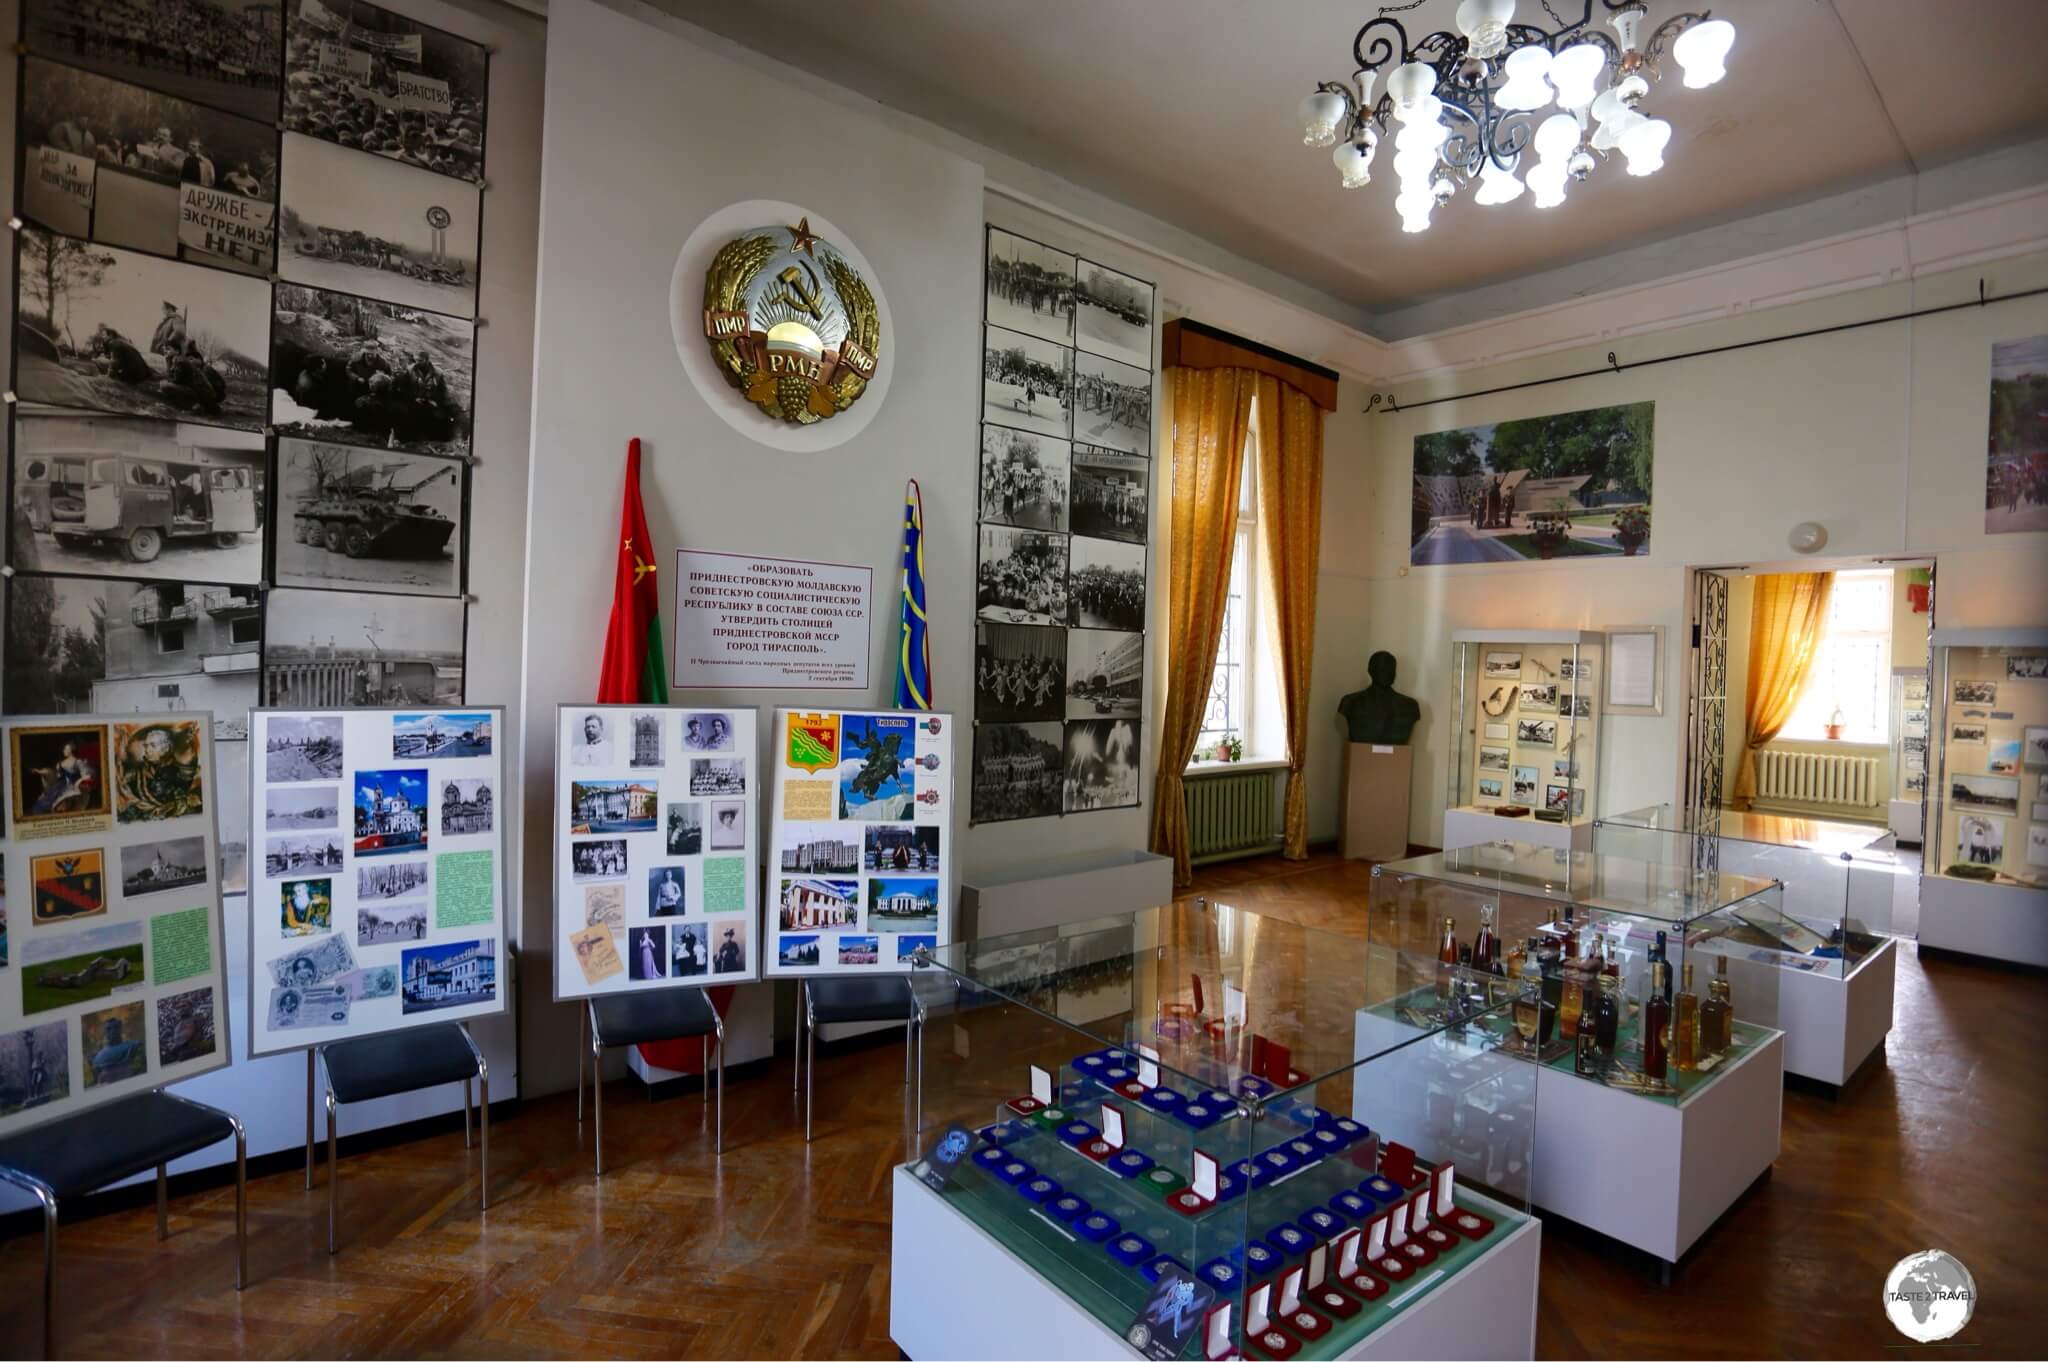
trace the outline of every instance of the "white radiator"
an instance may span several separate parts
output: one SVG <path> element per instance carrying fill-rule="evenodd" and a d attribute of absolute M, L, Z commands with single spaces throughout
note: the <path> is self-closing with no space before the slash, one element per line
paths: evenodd
<path fill-rule="evenodd" d="M 1812 805 L 1831 805 L 1867 809 L 1877 804 L 1879 765 L 1876 757 L 1768 749 L 1757 755 L 1758 798 Z"/>

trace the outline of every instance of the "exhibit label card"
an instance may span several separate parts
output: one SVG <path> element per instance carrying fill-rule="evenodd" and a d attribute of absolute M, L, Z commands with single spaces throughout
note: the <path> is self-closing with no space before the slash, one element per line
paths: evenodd
<path fill-rule="evenodd" d="M 0 1136 L 112 1100 L 221 1067 L 230 1059 L 222 930 L 213 716 L 201 710 L 174 714 L 62 715 L 0 721 L 5 768 L 4 881 L 0 881 Z"/>
<path fill-rule="evenodd" d="M 251 712 L 252 786 L 249 886 L 251 1054 L 279 1053 L 336 1040 L 500 1013 L 508 1007 L 509 980 L 504 977 L 506 786 L 501 748 L 506 712 L 499 706 L 330 710 L 257 709 Z"/>
<path fill-rule="evenodd" d="M 765 928 L 774 950 L 762 962 L 766 975 L 907 971 L 917 947 L 938 948 L 950 941 L 955 877 L 952 846 L 954 721 L 950 715 L 915 711 L 816 711 L 777 710 L 768 747 L 774 778 L 768 840 L 769 868 Z"/>
<path fill-rule="evenodd" d="M 771 688 L 865 690 L 868 686 L 869 637 L 872 620 L 873 571 L 870 567 L 680 548 L 676 568 L 674 688 Z"/>
<path fill-rule="evenodd" d="M 561 705 L 557 711 L 554 878 L 554 996 L 559 999 L 652 989 L 745 982 L 759 978 L 757 712 L 754 708 L 593 705 Z"/>

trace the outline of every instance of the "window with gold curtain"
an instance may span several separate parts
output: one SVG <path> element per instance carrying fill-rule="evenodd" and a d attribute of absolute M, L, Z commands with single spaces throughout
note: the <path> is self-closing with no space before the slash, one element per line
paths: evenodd
<path fill-rule="evenodd" d="M 1757 794 L 1756 753 L 1778 735 L 1795 712 L 1801 695 L 1812 674 L 1828 620 L 1833 573 L 1761 574 L 1754 581 L 1745 722 L 1745 744 L 1731 801 L 1736 809 L 1748 809 Z"/>

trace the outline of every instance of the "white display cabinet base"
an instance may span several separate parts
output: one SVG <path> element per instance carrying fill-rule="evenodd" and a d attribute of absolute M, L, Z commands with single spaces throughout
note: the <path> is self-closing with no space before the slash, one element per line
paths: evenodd
<path fill-rule="evenodd" d="M 1585 819 L 1575 823 L 1552 822 L 1529 815 L 1511 818 L 1469 808 L 1445 809 L 1441 850 L 1448 851 L 1500 841 L 1515 841 L 1532 845 L 1570 850 L 1589 850 L 1592 843 L 1593 822 Z"/>
<path fill-rule="evenodd" d="M 1925 873 L 1919 879 L 1920 905 L 1918 940 L 1921 945 L 2033 966 L 2048 966 L 2048 890 L 2016 885 L 1973 881 Z"/>
<path fill-rule="evenodd" d="M 1121 1336 L 1036 1273 L 988 1233 L 900 1167 L 893 1174 L 892 1264 L 889 1330 L 893 1342 L 911 1359 L 1118 1359 L 1138 1356 Z M 1442 1358 L 1447 1359 L 1526 1358 L 1533 1357 L 1541 1224 L 1532 1217 L 1512 1229 L 1450 1281 L 1417 1296 L 1393 1319 L 1339 1357 L 1350 1359 Z M 1458 1195 L 1499 1219 L 1513 1212 L 1463 1188 Z"/>
<path fill-rule="evenodd" d="M 1783 966 L 1767 955 L 1752 960 L 1729 955 L 1730 975 L 1736 997 L 1747 1000 L 1743 1021 L 1784 1032 L 1784 1072 L 1836 1086 L 1843 1085 L 1884 1041 L 1892 1023 L 1898 942 L 1893 938 L 1886 938 L 1846 976 Z"/>
<path fill-rule="evenodd" d="M 1780 1148 L 1784 1036 L 1775 1032 L 1732 1065 L 1719 1079 L 1676 1106 L 1543 1066 L 1538 1077 L 1532 1200 L 1538 1207 L 1640 1249 L 1665 1262 L 1674 1264 L 1775 1160 Z"/>
<path fill-rule="evenodd" d="M 1923 803 L 1919 800 L 1895 800 L 1888 801 L 1887 816 L 1887 826 L 1899 843 L 1906 845 L 1920 845 L 1922 836 Z"/>

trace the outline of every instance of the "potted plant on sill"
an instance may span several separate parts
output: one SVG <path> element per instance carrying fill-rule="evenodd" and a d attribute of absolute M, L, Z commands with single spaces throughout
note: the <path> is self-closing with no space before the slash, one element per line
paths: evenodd
<path fill-rule="evenodd" d="M 1648 506 L 1630 506 L 1617 511 L 1613 521 L 1616 540 L 1621 546 L 1626 556 L 1635 556 L 1648 541 L 1650 533 L 1650 514 Z"/>
<path fill-rule="evenodd" d="M 1228 763 L 1243 760 L 1243 746 L 1241 740 L 1235 734 L 1226 732 L 1204 756 L 1208 760 L 1220 763 Z"/>

